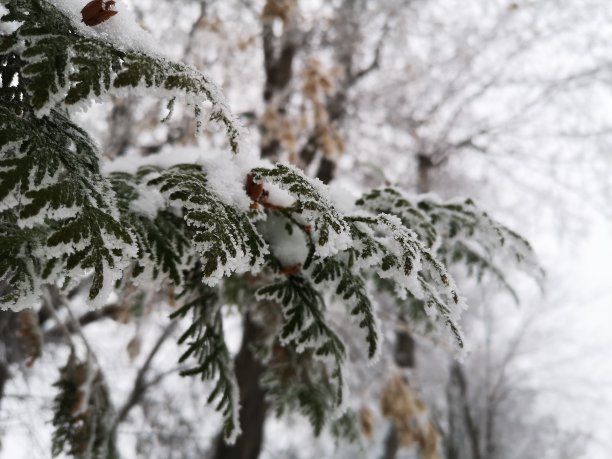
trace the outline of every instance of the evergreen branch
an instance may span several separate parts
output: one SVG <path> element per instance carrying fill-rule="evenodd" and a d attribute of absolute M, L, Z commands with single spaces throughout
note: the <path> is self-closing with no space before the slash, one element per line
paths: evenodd
<path fill-rule="evenodd" d="M 171 315 L 171 319 L 182 318 L 191 313 L 193 318 L 191 324 L 179 339 L 179 344 L 187 344 L 187 349 L 180 357 L 179 364 L 191 358 L 196 359 L 197 365 L 189 369 L 181 371 L 182 376 L 198 376 L 203 380 L 215 379 L 215 386 L 207 400 L 208 404 L 216 401 L 216 410 L 220 411 L 224 418 L 224 438 L 229 443 L 233 443 L 241 432 L 239 420 L 239 391 L 234 372 L 233 361 L 226 346 L 223 330 L 222 318 L 217 291 L 200 283 L 194 276 L 186 288 L 184 295 L 187 299 L 185 304 Z"/>
<path fill-rule="evenodd" d="M 6 309 L 19 310 L 25 307 L 29 307 L 39 300 L 41 293 L 41 283 L 40 279 L 41 263 L 33 254 L 45 238 L 44 232 L 34 228 L 22 229 L 17 225 L 14 213 L 6 211 L 0 213 L 0 282 L 5 288 L 0 289 L 0 309 Z"/>
<path fill-rule="evenodd" d="M 404 226 L 399 218 L 388 214 L 381 214 L 376 217 L 356 216 L 346 218 L 352 223 L 352 237 L 356 242 L 348 252 L 350 265 L 362 270 L 366 269 L 371 270 L 373 265 L 379 268 L 375 271 L 381 279 L 387 279 L 394 285 L 396 294 L 402 300 L 409 300 L 408 293 L 423 301 L 424 310 L 435 322 L 438 318 L 450 332 L 453 340 L 459 348 L 463 348 L 463 337 L 458 322 L 459 314 L 463 307 L 460 301 L 454 281 L 443 266 L 419 240 L 416 234 Z"/>
<path fill-rule="evenodd" d="M 442 255 L 454 253 L 456 244 L 470 243 L 481 247 L 484 255 L 492 265 L 493 258 L 508 257 L 537 281 L 541 281 L 543 273 L 538 264 L 531 246 L 524 238 L 505 226 L 495 221 L 485 212 L 477 208 L 472 200 L 468 199 L 462 202 L 444 203 L 429 195 L 421 196 L 412 196 L 399 190 L 387 187 L 374 190 L 361 197 L 355 204 L 374 213 L 388 213 L 398 216 L 406 227 L 415 230 L 426 245 Z"/>
<path fill-rule="evenodd" d="M 347 408 L 347 411 L 338 418 L 332 421 L 330 427 L 330 431 L 333 437 L 337 439 L 346 439 L 348 442 L 355 443 L 360 437 L 359 423 L 357 415 L 353 410 Z"/>
<path fill-rule="evenodd" d="M 87 104 L 93 98 L 97 99 L 125 88 L 149 90 L 155 88 L 162 90 L 171 98 L 181 94 L 193 105 L 197 116 L 201 113 L 200 102 L 204 98 L 213 104 L 210 120 L 224 125 L 232 151 L 238 153 L 240 149 L 241 126 L 231 113 L 219 89 L 204 75 L 184 64 L 172 62 L 162 58 L 123 48 L 119 45 L 92 34 L 85 37 L 65 14 L 60 11 L 50 2 L 42 0 L 14 0 L 7 5 L 9 12 L 2 20 L 22 22 L 21 26 L 8 37 L 3 37 L 0 46 L 0 53 L 17 53 L 24 63 L 21 75 L 25 80 L 25 87 L 31 98 L 32 107 L 39 114 L 46 114 L 60 103 L 68 107 Z"/>
<path fill-rule="evenodd" d="M 379 188 L 371 191 L 365 194 L 355 202 L 357 206 L 366 209 L 375 213 L 384 213 L 394 215 L 400 218 L 405 226 L 416 232 L 427 247 L 431 247 L 435 246 L 438 239 L 438 233 L 429 216 L 418 208 L 411 200 L 409 196 L 394 188 Z"/>
<path fill-rule="evenodd" d="M 464 242 L 458 242 L 453 246 L 453 252 L 447 256 L 454 264 L 463 263 L 468 269 L 470 274 L 475 276 L 477 280 L 481 281 L 484 276 L 488 274 L 494 278 L 512 298 L 517 305 L 521 302 L 516 290 L 507 279 L 503 269 L 497 266 L 491 261 L 491 257 L 484 256 Z"/>
<path fill-rule="evenodd" d="M 264 256 L 269 252 L 266 243 L 250 221 L 249 216 L 238 209 L 224 203 L 208 187 L 205 173 L 199 166 L 183 164 L 171 168 L 165 171 L 159 170 L 159 177 L 150 180 L 146 185 L 157 187 L 171 203 L 184 208 L 184 217 L 187 224 L 194 232 L 192 241 L 202 260 L 202 272 L 208 285 L 215 285 L 222 277 L 234 273 L 256 272 L 264 264 Z"/>
<path fill-rule="evenodd" d="M 345 346 L 337 335 L 329 326 L 325 317 L 323 299 L 308 280 L 302 276 L 292 275 L 285 278 L 280 278 L 270 284 L 264 286 L 257 290 L 256 297 L 259 301 L 271 300 L 280 304 L 284 318 L 279 337 L 281 345 L 293 347 L 298 353 L 311 349 L 315 357 L 322 358 L 330 357 L 333 363 L 332 377 L 336 382 L 334 405 L 341 405 L 343 398 L 343 384 L 342 365 L 346 356 Z"/>
<path fill-rule="evenodd" d="M 183 219 L 167 209 L 156 209 L 155 216 L 144 214 L 134 209 L 133 204 L 142 198 L 146 199 L 157 190 L 145 187 L 148 171 L 144 169 L 135 175 L 117 172 L 110 175 L 109 179 L 117 197 L 117 203 L 122 221 L 130 227 L 133 238 L 138 250 L 137 258 L 131 273 L 133 277 L 142 276 L 156 281 L 163 275 L 170 280 L 177 286 L 181 286 L 183 282 L 183 272 L 194 263 L 194 257 L 190 235 Z"/>
<path fill-rule="evenodd" d="M 52 441 L 52 453 L 54 457 L 65 453 L 77 459 L 119 459 L 115 443 L 114 432 L 112 428 L 115 416 L 106 384 L 100 371 L 89 362 L 79 362 L 72 352 L 66 365 L 60 369 L 60 379 L 54 384 L 60 391 L 54 401 L 54 416 L 53 421 L 54 431 Z"/>
<path fill-rule="evenodd" d="M 323 259 L 317 259 L 313 264 L 310 274 L 314 284 L 324 283 L 327 288 L 332 291 L 346 303 L 351 315 L 357 317 L 359 327 L 366 329 L 366 339 L 368 346 L 368 357 L 373 358 L 378 350 L 379 334 L 379 326 L 377 318 L 363 279 L 359 276 L 352 273 L 350 269 L 342 262 L 333 258 L 327 258 Z"/>
<path fill-rule="evenodd" d="M 330 378 L 324 363 L 317 360 L 312 349 L 305 350 L 299 354 L 293 346 L 278 347 L 275 350 L 272 360 L 268 363 L 266 372 L 262 379 L 262 384 L 265 388 L 277 416 L 281 416 L 288 411 L 299 411 L 309 420 L 316 436 L 320 434 L 338 408 L 337 389 L 337 384 Z"/>
<path fill-rule="evenodd" d="M 316 252 L 323 257 L 348 248 L 350 242 L 349 227 L 340 214 L 335 208 L 327 195 L 324 185 L 316 179 L 309 179 L 300 171 L 296 168 L 280 164 L 277 164 L 274 169 L 257 168 L 252 171 L 254 175 L 253 179 L 255 182 L 270 181 L 290 193 L 296 200 L 294 205 L 283 210 L 300 216 L 304 220 L 303 224 L 313 224 L 313 238 L 316 242 Z"/>
<path fill-rule="evenodd" d="M 26 101 L 22 101 L 22 112 L 11 106 L 0 107 L 0 198 L 5 211 L 0 213 L 2 224 L 1 234 L 7 244 L 5 249 L 21 256 L 11 258 L 17 260 L 27 254 L 31 256 L 31 261 L 19 267 L 8 261 L 0 264 L 0 276 L 9 273 L 18 281 L 12 298 L 5 299 L 14 308 L 19 307 L 23 299 L 41 295 L 32 277 L 44 278 L 49 283 L 58 281 L 62 276 L 76 277 L 93 270 L 93 280 L 88 298 L 95 304 L 99 304 L 126 265 L 125 256 L 132 253 L 130 233 L 117 219 L 113 194 L 99 173 L 97 152 L 87 134 L 71 122 L 66 116 L 55 110 L 38 119 L 27 108 Z"/>

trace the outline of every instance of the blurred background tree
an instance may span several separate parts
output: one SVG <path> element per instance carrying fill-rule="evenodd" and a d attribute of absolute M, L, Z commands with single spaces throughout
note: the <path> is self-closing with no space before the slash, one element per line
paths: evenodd
<path fill-rule="evenodd" d="M 265 158 L 293 163 L 331 186 L 351 190 L 388 184 L 443 197 L 474 196 L 483 207 L 540 243 L 545 268 L 555 267 L 561 250 L 547 238 L 583 239 L 593 213 L 608 215 L 610 163 L 606 158 L 611 129 L 608 54 L 610 13 L 602 1 L 574 4 L 554 0 L 505 2 L 440 0 L 341 0 L 330 2 L 291 1 L 141 1 L 132 5 L 144 28 L 157 37 L 164 52 L 207 72 L 222 85 L 234 111 L 242 117 Z M 543 396 L 537 367 L 555 356 L 555 341 L 549 335 L 541 340 L 542 323 L 553 321 L 556 305 L 572 297 L 553 268 L 543 298 L 532 281 L 517 273 L 509 275 L 502 264 L 483 271 L 481 277 L 458 266 L 453 270 L 471 307 L 463 319 L 473 352 L 460 363 L 417 330 L 408 329 L 404 315 L 395 316 L 381 295 L 381 312 L 397 329 L 386 340 L 380 362 L 362 369 L 365 358 L 352 348 L 356 364 L 348 376 L 354 388 L 349 404 L 359 411 L 362 431 L 356 446 L 335 446 L 326 435 L 314 443 L 300 418 L 276 421 L 257 380 L 266 370 L 257 357 L 255 344 L 266 336 L 255 321 L 228 314 L 242 401 L 243 436 L 230 448 L 203 422 L 197 401 L 200 384 L 178 378 L 174 363 L 176 331 L 164 324 L 153 297 L 128 310 L 114 303 L 96 311 L 82 312 L 79 323 L 102 344 L 96 353 L 117 372 L 109 377 L 119 388 L 121 398 L 119 441 L 136 456 L 246 458 L 285 456 L 290 450 L 295 457 L 335 456 L 480 458 L 581 457 L 592 438 L 590 428 L 563 424 L 563 413 L 537 408 Z M 178 146 L 193 146 L 197 121 L 179 106 L 168 123 L 158 124 L 163 108 L 157 100 L 126 97 L 94 106 L 79 119 L 97 137 L 106 158 L 149 155 Z M 43 376 L 31 375 L 24 365 L 40 344 L 25 332 L 30 315 L 2 312 L 0 322 L 5 350 L 0 363 L 0 395 L 3 388 L 2 419 L 21 419 L 0 425 L 9 442 L 41 406 L 50 404 L 49 393 L 38 394 Z M 227 304 L 242 304 L 252 298 L 248 286 L 235 285 Z M 49 355 L 36 364 L 49 376 L 55 350 L 45 350 Z M 213 133 L 195 146 L 218 147 L 220 137 Z M 43 338 L 47 344 L 61 339 L 61 331 L 50 329 Z M 127 348 L 124 367 L 112 358 L 122 348 Z M 32 444 L 28 458 L 47 450 Z M 562 383 L 593 387 L 593 380 Z M 119 328 L 128 338 L 110 342 Z M 41 434 L 32 432 L 37 443 L 47 443 Z M 404 411 L 389 409 L 403 400 Z M 557 330 L 548 328 L 562 341 L 567 339 Z M 24 391 L 21 381 L 30 381 L 30 390 Z M 28 399 L 29 409 L 15 402 Z M 108 317 L 122 324 L 108 325 Z"/>

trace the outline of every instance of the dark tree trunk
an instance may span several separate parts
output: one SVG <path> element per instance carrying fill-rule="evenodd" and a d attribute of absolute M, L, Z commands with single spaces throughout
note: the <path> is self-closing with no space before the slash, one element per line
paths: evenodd
<path fill-rule="evenodd" d="M 484 451 L 487 459 L 496 459 L 495 428 L 495 401 L 492 396 L 487 397 L 486 422 L 486 430 Z"/>
<path fill-rule="evenodd" d="M 324 157 L 323 157 L 320 164 L 317 174 L 317 178 L 319 178 L 323 183 L 328 184 L 331 182 L 334 177 L 336 168 L 336 163 L 334 160 Z"/>
<path fill-rule="evenodd" d="M 416 347 L 415 341 L 411 334 L 406 331 L 401 331 L 396 334 L 395 360 L 398 365 L 403 368 L 414 368 L 416 365 L 415 353 Z"/>
<path fill-rule="evenodd" d="M 7 382 L 10 378 L 10 373 L 8 367 L 8 366 L 5 361 L 0 361 L 0 409 L 2 405 L 2 400 L 4 396 L 4 389 Z"/>
<path fill-rule="evenodd" d="M 392 424 L 385 439 L 385 445 L 383 453 L 381 459 L 394 459 L 397 455 L 400 446 L 399 441 L 398 433 L 396 427 Z"/>
<path fill-rule="evenodd" d="M 253 353 L 252 348 L 261 336 L 263 330 L 246 315 L 241 348 L 235 359 L 235 368 L 241 401 L 240 424 L 242 432 L 234 445 L 226 445 L 220 434 L 217 443 L 214 459 L 257 459 L 263 446 L 264 427 L 268 408 L 265 398 L 265 391 L 259 384 L 265 369 Z M 275 109 L 282 112 L 288 94 L 287 89 L 293 75 L 293 62 L 300 45 L 300 33 L 296 23 L 296 17 L 285 22 L 285 28 L 280 36 L 276 36 L 272 27 L 272 22 L 264 18 L 262 26 L 262 44 L 264 56 L 264 67 L 266 79 L 262 97 L 267 107 L 273 104 Z M 261 145 L 261 156 L 272 161 L 277 161 L 281 152 L 281 145 L 277 138 Z M 265 134 L 265 126 L 261 124 L 262 134 Z"/>
<path fill-rule="evenodd" d="M 0 349 L 2 349 L 0 356 L 0 408 L 1 406 L 6 384 L 12 376 L 9 368 L 10 364 L 20 360 L 21 356 L 18 340 L 16 333 L 18 325 L 17 318 L 17 313 L 10 311 L 0 311 Z M 0 285 L 0 295 L 2 292 L 2 285 Z"/>
<path fill-rule="evenodd" d="M 453 455 L 449 454 L 449 459 L 454 458 L 484 459 L 493 459 L 493 456 L 486 455 L 481 455 L 480 438 L 480 431 L 474 420 L 470 406 L 467 382 L 463 369 L 459 363 L 455 361 L 451 366 L 447 392 L 447 396 L 449 407 L 449 425 L 451 428 L 445 440 L 447 451 L 451 451 Z M 466 440 L 469 446 L 466 451 L 462 452 L 466 447 L 461 448 L 459 444 L 465 444 Z M 454 429 L 455 425 L 460 428 Z"/>
<path fill-rule="evenodd" d="M 242 346 L 235 360 L 235 370 L 240 392 L 241 409 L 240 416 L 240 424 L 242 432 L 234 445 L 227 445 L 220 436 L 218 440 L 214 459 L 255 459 L 259 456 L 263 442 L 263 433 L 267 410 L 267 404 L 265 400 L 265 392 L 259 382 L 265 369 L 253 353 L 252 346 L 258 339 L 261 333 L 260 327 L 251 320 L 247 314 L 245 319 Z"/>

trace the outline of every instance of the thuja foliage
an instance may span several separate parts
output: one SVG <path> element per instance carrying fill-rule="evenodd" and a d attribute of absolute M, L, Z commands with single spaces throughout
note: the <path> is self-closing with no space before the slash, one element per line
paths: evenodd
<path fill-rule="evenodd" d="M 192 324 L 182 335 L 179 339 L 180 344 L 187 343 L 187 349 L 179 358 L 180 363 L 195 357 L 196 365 L 182 372 L 182 376 L 200 376 L 202 380 L 211 379 L 216 379 L 215 387 L 206 400 L 210 403 L 216 401 L 216 409 L 222 412 L 224 416 L 224 431 L 226 438 L 234 438 L 239 431 L 238 409 L 237 404 L 239 400 L 238 388 L 234 377 L 232 361 L 223 336 L 223 324 L 218 295 L 214 289 L 203 284 L 199 267 L 197 265 L 191 277 L 186 281 L 190 283 L 183 293 L 186 298 L 182 307 L 172 314 L 172 318 L 184 317 L 190 312 L 192 316 Z"/>
<path fill-rule="evenodd" d="M 4 286 L 0 307 L 16 310 L 37 305 L 46 286 L 56 286 L 66 293 L 78 285 L 89 284 L 88 297 L 93 308 L 105 304 L 110 292 L 153 282 L 173 286 L 179 308 L 173 315 L 191 321 L 180 340 L 186 351 L 179 359 L 194 365 L 183 373 L 215 381 L 209 398 L 224 415 L 226 440 L 233 441 L 239 433 L 239 397 L 232 360 L 223 335 L 222 297 L 217 291 L 241 276 L 256 285 L 253 296 L 272 317 L 273 336 L 261 343 L 260 354 L 270 367 L 263 380 L 271 403 L 279 413 L 292 409 L 306 414 L 318 434 L 327 424 L 335 433 L 350 435 L 350 415 L 332 416 L 343 401 L 343 367 L 347 357 L 346 346 L 328 318 L 330 304 L 344 304 L 356 327 L 363 329 L 366 354 L 373 359 L 380 349 L 381 331 L 372 290 L 391 285 L 399 305 L 408 304 L 422 313 L 412 315 L 452 340 L 458 349 L 464 346 L 458 319 L 463 303 L 446 265 L 461 262 L 479 276 L 489 273 L 506 284 L 500 260 L 507 253 L 517 262 L 531 262 L 531 247 L 516 234 L 495 222 L 469 202 L 445 203 L 387 188 L 367 192 L 350 211 L 340 211 L 329 197 L 326 187 L 291 166 L 264 164 L 240 170 L 234 188 L 242 191 L 243 201 L 226 197 L 211 180 L 216 179 L 206 163 L 165 166 L 144 165 L 135 172 L 121 171 L 103 176 L 100 167 L 100 153 L 88 134 L 71 120 L 72 109 L 129 90 L 183 99 L 198 108 L 203 100 L 213 104 L 209 119 L 226 127 L 228 142 L 228 169 L 241 154 L 241 131 L 215 86 L 203 75 L 186 66 L 137 50 L 132 50 L 96 35 L 95 28 L 85 34 L 74 18 L 47 0 L 12 0 L 5 4 L 4 26 L 0 42 L 0 281 Z M 53 454 L 66 452 L 76 457 L 113 457 L 113 412 L 102 376 L 72 355 L 57 384 L 60 391 L 55 405 Z M 278 239 L 299 237 L 305 257 L 287 266 Z M 153 212 L 144 212 L 133 203 L 153 195 L 159 197 Z M 271 189 L 291 199 L 280 204 L 268 196 Z M 277 229 L 263 230 L 273 216 Z"/>
<path fill-rule="evenodd" d="M 107 386 L 101 372 L 96 368 L 92 368 L 92 362 L 80 362 L 72 352 L 67 362 L 60 370 L 60 379 L 54 384 L 60 391 L 54 401 L 54 414 L 53 423 L 55 429 L 52 441 L 52 454 L 56 456 L 64 453 L 76 458 L 97 458 L 112 459 L 119 458 L 114 439 L 113 427 L 114 415 Z"/>

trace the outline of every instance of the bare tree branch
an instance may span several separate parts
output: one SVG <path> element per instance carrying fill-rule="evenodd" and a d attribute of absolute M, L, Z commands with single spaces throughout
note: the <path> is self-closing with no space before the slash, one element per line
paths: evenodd
<path fill-rule="evenodd" d="M 153 385 L 152 381 L 147 382 L 146 378 L 151 366 L 153 360 L 165 341 L 169 338 L 176 327 L 178 321 L 174 321 L 167 325 L 151 349 L 144 363 L 138 371 L 130 394 L 118 412 L 116 420 L 116 426 L 122 422 L 125 421 L 130 411 L 141 402 L 147 389 Z M 157 381 L 162 380 L 159 377 Z"/>

